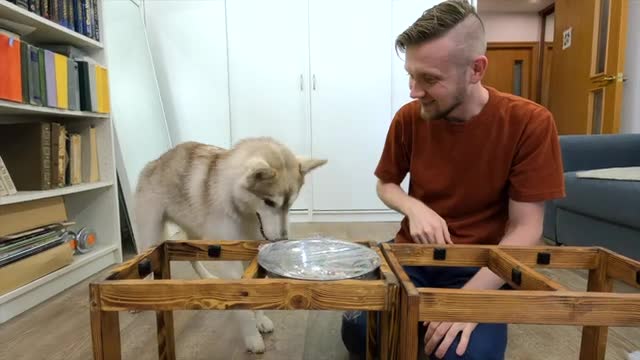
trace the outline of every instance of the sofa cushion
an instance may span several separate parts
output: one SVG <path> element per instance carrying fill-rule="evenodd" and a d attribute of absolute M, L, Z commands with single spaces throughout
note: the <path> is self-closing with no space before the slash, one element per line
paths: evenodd
<path fill-rule="evenodd" d="M 581 178 L 577 177 L 575 172 L 567 172 L 565 175 L 566 197 L 555 201 L 558 207 L 564 209 L 587 215 L 607 221 L 640 229 L 640 182 L 636 181 L 607 180 L 603 179 Z"/>

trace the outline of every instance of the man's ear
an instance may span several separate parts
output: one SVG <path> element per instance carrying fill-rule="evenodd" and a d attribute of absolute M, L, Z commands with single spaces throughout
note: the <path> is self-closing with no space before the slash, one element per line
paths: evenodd
<path fill-rule="evenodd" d="M 482 80 L 486 72 L 488 65 L 488 57 L 484 56 L 479 56 L 475 58 L 472 64 L 471 82 L 475 84 L 476 83 Z"/>
<path fill-rule="evenodd" d="M 298 158 L 300 169 L 301 174 L 305 175 L 316 168 L 321 166 L 327 163 L 327 159 L 316 159 L 310 158 L 298 157 Z"/>
<path fill-rule="evenodd" d="M 249 187 L 253 187 L 256 184 L 263 181 L 272 179 L 276 176 L 276 172 L 267 162 L 262 159 L 256 158 L 249 160 L 247 165 L 248 169 L 246 177 L 246 182 Z"/>

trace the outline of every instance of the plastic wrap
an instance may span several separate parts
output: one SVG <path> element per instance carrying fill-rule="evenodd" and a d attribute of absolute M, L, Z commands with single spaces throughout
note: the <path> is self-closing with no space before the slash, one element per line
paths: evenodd
<path fill-rule="evenodd" d="M 368 277 L 380 266 L 380 259 L 375 251 L 365 246 L 355 243 L 326 237 L 317 238 L 281 241 L 262 245 L 259 250 L 258 262 L 264 269 L 275 276 L 305 280 L 339 280 Z"/>

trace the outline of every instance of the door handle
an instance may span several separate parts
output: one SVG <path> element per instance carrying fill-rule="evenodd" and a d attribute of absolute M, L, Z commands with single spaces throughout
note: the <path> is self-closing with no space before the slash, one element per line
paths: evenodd
<path fill-rule="evenodd" d="M 304 75 L 300 74 L 300 91 L 303 91 L 303 76 Z"/>
<path fill-rule="evenodd" d="M 314 73 L 313 78 L 313 83 L 312 87 L 313 85 L 313 90 L 316 90 L 316 77 Z"/>
<path fill-rule="evenodd" d="M 627 80 L 627 78 L 623 76 L 623 73 L 619 73 L 616 75 L 605 75 L 597 79 L 595 79 L 595 82 L 605 82 L 609 83 L 614 81 L 623 82 Z"/>

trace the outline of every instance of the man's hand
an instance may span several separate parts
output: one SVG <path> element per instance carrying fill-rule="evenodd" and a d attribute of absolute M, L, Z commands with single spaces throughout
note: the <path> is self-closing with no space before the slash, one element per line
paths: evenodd
<path fill-rule="evenodd" d="M 419 201 L 414 201 L 407 212 L 409 223 L 411 237 L 415 243 L 432 244 L 451 244 L 453 243 L 451 239 L 446 221 L 431 209 Z"/>
<path fill-rule="evenodd" d="M 428 326 L 424 339 L 425 345 L 425 353 L 430 356 L 435 351 L 434 355 L 438 358 L 443 358 L 458 334 L 458 333 L 462 332 L 460 340 L 456 349 L 456 354 L 461 357 L 465 352 L 467 348 L 471 334 L 478 324 L 474 323 L 467 323 L 431 322 L 429 323 L 425 322 L 423 326 Z M 440 344 L 437 348 L 435 347 Z"/>

